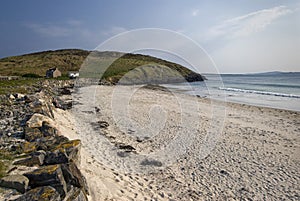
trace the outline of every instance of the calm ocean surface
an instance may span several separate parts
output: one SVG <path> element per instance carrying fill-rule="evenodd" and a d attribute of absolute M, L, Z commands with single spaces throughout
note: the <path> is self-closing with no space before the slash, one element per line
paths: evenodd
<path fill-rule="evenodd" d="M 220 76 L 216 75 L 204 75 L 208 79 L 204 82 L 185 83 L 168 85 L 164 85 L 172 90 L 181 91 L 185 93 L 221 100 L 224 100 L 225 97 L 227 101 L 234 102 L 253 105 L 300 111 L 300 72 L 292 73 L 283 73 L 276 72 L 272 73 L 252 74 L 224 74 Z"/>

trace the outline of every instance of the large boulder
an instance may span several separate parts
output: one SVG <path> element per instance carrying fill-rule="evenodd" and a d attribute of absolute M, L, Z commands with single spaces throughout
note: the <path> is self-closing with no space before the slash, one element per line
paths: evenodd
<path fill-rule="evenodd" d="M 71 140 L 58 145 L 52 149 L 52 151 L 47 152 L 45 159 L 45 164 L 53 164 L 64 163 L 73 162 L 78 165 L 80 164 L 80 157 L 81 141 L 79 140 Z"/>
<path fill-rule="evenodd" d="M 50 124 L 46 122 L 43 122 L 42 127 L 41 126 L 40 131 L 44 134 L 42 135 L 46 137 L 49 136 L 54 136 L 58 134 L 58 133 L 57 129 Z"/>
<path fill-rule="evenodd" d="M 41 186 L 43 187 L 38 187 L 30 190 L 23 195 L 13 201 L 60 201 L 62 200 L 59 193 L 56 190 L 56 189 L 50 186 Z"/>
<path fill-rule="evenodd" d="M 26 177 L 22 175 L 11 175 L 4 177 L 0 179 L 0 186 L 2 187 L 15 189 L 21 193 L 24 193 L 28 187 L 29 179 Z"/>
<path fill-rule="evenodd" d="M 54 116 L 51 105 L 50 104 L 46 102 L 41 99 L 37 99 L 39 100 L 36 100 L 30 103 L 29 106 L 33 109 L 31 110 L 35 113 L 37 113 L 53 118 Z"/>
<path fill-rule="evenodd" d="M 50 118 L 46 116 L 41 114 L 36 113 L 32 115 L 32 116 L 26 123 L 29 128 L 39 128 L 43 126 L 43 123 L 48 123 L 48 125 L 53 125 L 53 120 Z"/>
<path fill-rule="evenodd" d="M 45 156 L 46 154 L 46 152 L 42 150 L 39 150 L 39 151 L 31 153 L 29 157 L 15 161 L 13 164 L 16 165 L 30 166 L 43 165 Z"/>
<path fill-rule="evenodd" d="M 62 198 L 64 198 L 66 194 L 67 190 L 67 188 L 65 180 L 60 165 L 51 165 L 47 166 L 41 167 L 40 168 L 28 173 L 24 174 L 28 179 L 29 177 L 29 184 L 31 188 L 33 188 L 43 186 L 51 186 L 56 189 Z"/>
<path fill-rule="evenodd" d="M 77 166 L 73 163 L 72 162 L 67 164 L 62 164 L 62 166 L 61 166 L 64 177 L 69 191 L 71 185 L 72 186 L 82 189 L 82 190 L 86 196 L 87 195 L 89 194 L 88 186 L 85 178 L 81 173 Z"/>
<path fill-rule="evenodd" d="M 24 136 L 25 140 L 29 141 L 30 142 L 36 141 L 38 139 L 44 137 L 53 136 L 57 135 L 58 132 L 56 128 L 55 128 L 47 122 L 42 122 L 42 126 L 40 127 L 36 127 L 32 128 L 27 126 L 25 127 Z"/>
<path fill-rule="evenodd" d="M 82 189 L 72 186 L 71 185 L 71 189 L 68 192 L 65 198 L 65 201 L 88 201 L 87 195 L 84 193 Z"/>
<path fill-rule="evenodd" d="M 64 143 L 68 141 L 68 138 L 67 138 L 63 136 L 55 135 L 57 136 L 49 136 L 41 138 L 40 138 L 36 141 L 37 145 L 37 149 L 39 150 L 43 150 L 48 151 L 46 150 L 51 150 L 60 144 Z"/>

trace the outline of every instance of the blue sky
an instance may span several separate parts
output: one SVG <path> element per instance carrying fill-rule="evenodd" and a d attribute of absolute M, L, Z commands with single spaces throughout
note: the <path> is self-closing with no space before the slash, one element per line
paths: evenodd
<path fill-rule="evenodd" d="M 300 71 L 300 1 L 259 0 L 219 1 L 210 1 L 192 0 L 188 1 L 170 0 L 154 0 L 150 1 L 134 0 L 121 1 L 113 0 L 106 1 L 54 0 L 50 1 L 28 0 L 24 1 L 10 0 L 2 0 L 0 10 L 0 23 L 1 27 L 0 38 L 0 57 L 10 56 L 51 49 L 76 48 L 92 50 L 107 39 L 119 33 L 140 28 L 160 28 L 173 30 L 190 37 L 204 48 L 215 62 L 220 72 L 227 73 L 257 72 L 278 70 L 285 71 Z"/>

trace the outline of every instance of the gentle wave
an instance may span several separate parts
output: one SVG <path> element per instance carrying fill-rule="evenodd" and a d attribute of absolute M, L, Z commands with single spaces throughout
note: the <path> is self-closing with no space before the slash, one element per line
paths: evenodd
<path fill-rule="evenodd" d="M 290 94 L 278 93 L 274 92 L 262 91 L 251 90 L 235 88 L 229 88 L 219 87 L 220 90 L 231 91 L 235 92 L 250 93 L 258 94 L 263 95 L 270 95 L 283 97 L 296 98 L 300 98 L 300 95 Z"/>

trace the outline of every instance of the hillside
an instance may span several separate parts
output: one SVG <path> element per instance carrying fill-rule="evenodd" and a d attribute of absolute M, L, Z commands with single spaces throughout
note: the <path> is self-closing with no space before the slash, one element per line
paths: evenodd
<path fill-rule="evenodd" d="M 79 75 L 88 74 L 93 76 L 97 76 L 100 74 L 103 79 L 112 83 L 116 83 L 125 75 L 129 72 L 131 72 L 129 76 L 126 76 L 127 79 L 132 77 L 133 73 L 131 71 L 138 67 L 143 67 L 137 69 L 134 76 L 141 76 L 143 79 L 152 80 L 148 77 L 153 77 L 155 81 L 160 82 L 156 80 L 162 71 L 165 72 L 164 80 L 167 82 L 180 82 L 182 77 L 190 82 L 195 81 L 203 81 L 204 77 L 178 64 L 161 59 L 150 56 L 138 54 L 125 54 L 117 52 L 93 52 L 76 49 L 63 49 L 65 50 L 48 51 L 40 52 L 18 56 L 9 57 L 0 59 L 0 76 L 21 76 L 25 74 L 32 73 L 42 76 L 44 76 L 47 69 L 57 67 L 63 74 L 67 74 L 70 71 L 78 71 L 80 68 L 81 74 Z M 135 79 L 135 83 L 139 83 L 140 80 Z"/>

